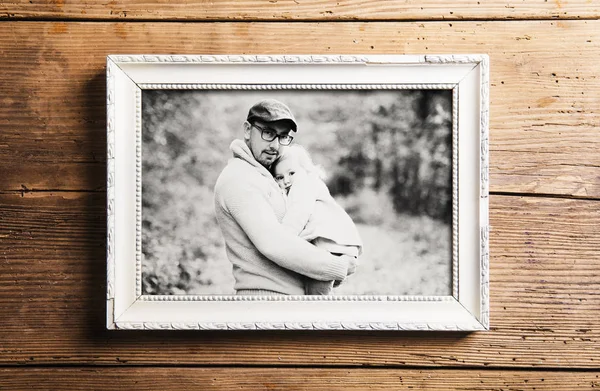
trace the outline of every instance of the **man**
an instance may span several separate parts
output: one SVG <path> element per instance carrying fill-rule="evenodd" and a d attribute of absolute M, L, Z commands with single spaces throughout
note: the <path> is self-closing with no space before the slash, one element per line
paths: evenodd
<path fill-rule="evenodd" d="M 274 99 L 266 99 L 252 106 L 243 125 L 244 140 L 234 140 L 230 146 L 234 156 L 219 176 L 215 186 L 215 208 L 217 220 L 225 240 L 227 255 L 233 266 L 236 294 L 241 295 L 304 295 L 304 276 L 323 281 L 342 280 L 356 269 L 356 258 L 348 256 L 335 256 L 296 236 L 280 224 L 286 211 L 286 202 L 283 194 L 269 171 L 269 167 L 277 158 L 281 150 L 291 143 L 293 136 L 289 134 L 298 130 L 293 114 L 286 105 Z"/>

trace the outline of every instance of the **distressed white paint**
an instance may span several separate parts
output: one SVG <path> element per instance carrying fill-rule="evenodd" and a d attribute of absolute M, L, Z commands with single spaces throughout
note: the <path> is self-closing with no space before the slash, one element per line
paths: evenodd
<path fill-rule="evenodd" d="M 115 55 L 107 58 L 107 231 L 107 327 L 111 329 L 210 329 L 373 330 L 484 330 L 489 328 L 488 155 L 489 60 L 486 55 L 387 56 L 205 56 Z M 457 210 L 453 224 L 453 295 L 440 297 L 400 296 L 301 296 L 279 297 L 211 296 L 141 296 L 140 210 L 141 206 L 140 133 L 140 95 L 143 88 L 200 89 L 211 88 L 283 89 L 290 88 L 321 89 L 363 89 L 444 88 L 453 89 L 453 146 L 458 146 L 454 153 L 453 177 L 455 181 L 453 208 Z"/>

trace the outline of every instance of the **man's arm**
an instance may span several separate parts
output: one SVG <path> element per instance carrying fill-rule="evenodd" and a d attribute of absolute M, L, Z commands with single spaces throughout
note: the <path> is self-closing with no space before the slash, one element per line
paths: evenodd
<path fill-rule="evenodd" d="M 227 210 L 244 231 L 250 240 L 264 256 L 280 266 L 318 280 L 341 280 L 354 271 L 355 266 L 351 257 L 336 257 L 298 237 L 280 224 L 270 204 L 256 184 L 242 178 L 239 182 L 229 184 L 220 190 L 220 196 Z"/>

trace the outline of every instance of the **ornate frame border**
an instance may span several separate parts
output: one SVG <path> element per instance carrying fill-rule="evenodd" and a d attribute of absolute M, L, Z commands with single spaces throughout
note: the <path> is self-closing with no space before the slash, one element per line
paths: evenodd
<path fill-rule="evenodd" d="M 367 330 L 459 330 L 468 331 L 489 329 L 489 245 L 488 206 L 489 60 L 486 55 L 390 56 L 241 56 L 116 55 L 107 57 L 107 328 L 112 329 L 197 329 L 201 330 L 300 329 L 328 330 L 332 329 Z M 142 295 L 141 284 L 141 90 L 146 89 L 248 89 L 259 90 L 296 89 L 451 89 L 453 93 L 453 163 L 452 296 L 273 296 L 263 297 L 237 296 L 166 296 Z M 350 302 L 443 303 L 450 306 L 460 304 L 455 310 L 464 312 L 460 320 L 432 321 L 427 319 L 395 322 L 383 321 L 309 321 L 225 322 L 201 320 L 172 321 L 167 315 L 163 322 L 144 317 L 144 311 L 131 311 L 135 305 L 145 303 L 167 305 L 171 303 L 211 303 L 222 304 L 240 302 Z M 298 83 L 254 84 L 220 82 L 216 83 L 197 80 L 191 71 L 191 77 L 165 77 L 165 71 L 182 65 L 200 70 L 207 64 L 216 65 L 246 64 L 250 66 L 265 64 L 283 66 L 287 64 L 318 65 L 327 64 L 347 66 L 365 65 L 426 67 L 441 66 L 447 70 L 461 65 L 462 72 L 452 82 L 446 82 L 444 76 L 439 76 L 437 82 L 407 83 Z M 473 312 L 461 300 L 459 293 L 459 195 L 459 158 L 460 94 L 462 88 L 477 89 L 478 95 L 473 97 L 478 103 L 479 175 L 476 179 L 479 197 L 476 213 L 479 230 L 479 259 L 476 266 L 479 275 L 478 306 Z M 129 145 L 133 139 L 134 151 L 130 173 L 135 180 L 134 201 L 128 205 L 135 207 L 134 263 L 117 255 L 116 228 L 124 225 L 118 218 L 116 192 L 117 161 L 123 161 L 123 151 L 116 153 L 119 146 L 128 143 L 116 141 L 128 129 L 133 129 Z M 474 76 L 477 80 L 466 86 L 467 75 Z M 134 316 L 124 316 L 126 312 L 135 312 Z"/>

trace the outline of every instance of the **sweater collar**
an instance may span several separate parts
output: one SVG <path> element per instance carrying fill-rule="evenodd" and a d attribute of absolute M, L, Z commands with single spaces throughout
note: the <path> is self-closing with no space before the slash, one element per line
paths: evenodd
<path fill-rule="evenodd" d="M 257 169 L 260 174 L 268 178 L 275 183 L 273 177 L 269 171 L 254 158 L 250 149 L 244 141 L 239 139 L 236 139 L 231 143 L 230 148 L 233 153 L 233 158 L 238 158 L 248 163 Z"/>

